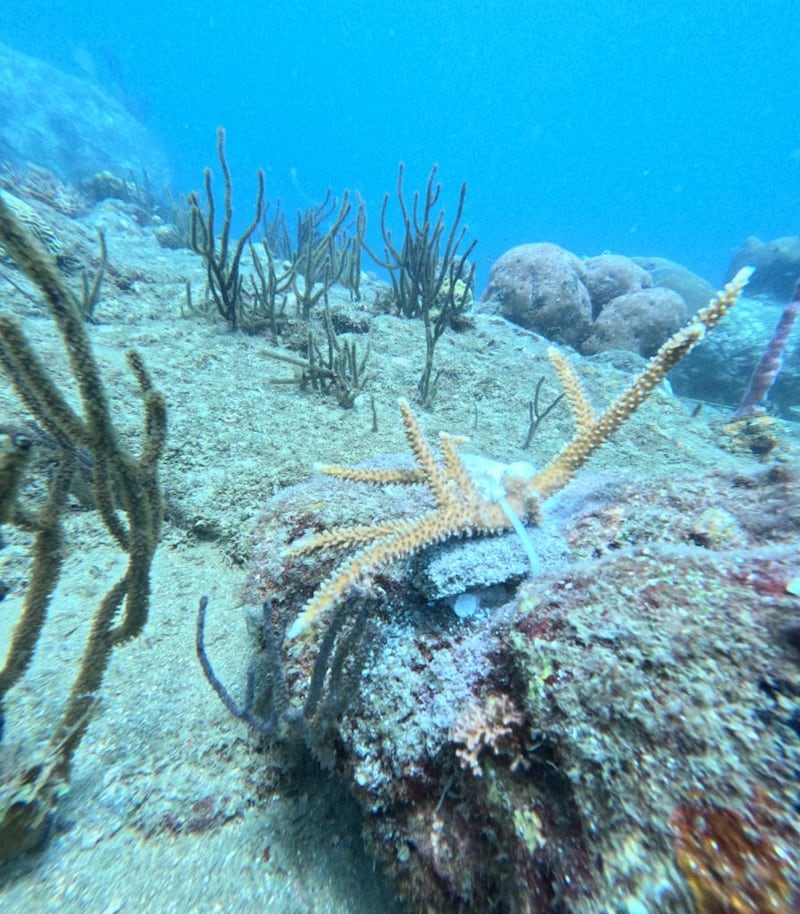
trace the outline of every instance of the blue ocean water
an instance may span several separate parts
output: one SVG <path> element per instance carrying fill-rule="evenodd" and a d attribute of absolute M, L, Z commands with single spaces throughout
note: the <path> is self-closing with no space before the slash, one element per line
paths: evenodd
<path fill-rule="evenodd" d="M 733 249 L 750 233 L 766 239 L 796 232 L 800 192 L 800 49 L 794 39 L 797 6 L 789 0 L 662 0 L 657 5 L 631 0 L 541 2 L 461 0 L 447 2 L 251 3 L 216 2 L 133 4 L 119 0 L 18 0 L 0 12 L 0 41 L 102 84 L 142 118 L 163 144 L 173 166 L 176 191 L 198 187 L 205 164 L 215 164 L 215 127 L 225 125 L 240 209 L 249 209 L 258 166 L 267 170 L 267 197 L 282 199 L 290 211 L 322 200 L 327 187 L 358 189 L 366 199 L 375 232 L 382 194 L 394 187 L 398 162 L 406 162 L 408 188 L 422 186 L 433 162 L 439 163 L 445 199 L 454 203 L 461 181 L 469 183 L 465 220 L 478 240 L 479 283 L 493 259 L 514 244 L 548 239 L 585 256 L 605 251 L 673 257 L 717 283 Z"/>

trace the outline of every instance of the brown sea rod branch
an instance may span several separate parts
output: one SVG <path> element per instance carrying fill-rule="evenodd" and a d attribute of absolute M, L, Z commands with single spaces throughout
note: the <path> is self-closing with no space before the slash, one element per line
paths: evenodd
<path fill-rule="evenodd" d="M 320 230 L 321 224 L 335 212 L 337 203 L 329 187 L 323 202 L 316 207 L 304 213 L 298 213 L 297 232 L 297 249 L 293 256 L 294 270 L 292 283 L 296 299 L 298 311 L 305 320 L 309 319 L 313 306 L 322 298 L 326 297 L 329 290 L 340 278 L 346 265 L 346 258 L 337 256 L 336 241 L 340 231 L 352 208 L 349 198 L 349 191 L 345 190 L 337 213 L 331 225 L 323 234 Z M 302 286 L 299 281 L 301 274 L 303 278 Z"/>
<path fill-rule="evenodd" d="M 415 190 L 410 209 L 406 201 L 403 185 L 404 166 L 401 162 L 398 169 L 397 198 L 403 225 L 403 242 L 397 247 L 387 219 L 389 194 L 384 196 L 381 214 L 381 231 L 384 243 L 384 256 L 380 257 L 363 241 L 365 249 L 375 262 L 389 272 L 394 296 L 401 314 L 409 318 L 421 317 L 425 327 L 425 365 L 418 384 L 420 401 L 429 406 L 434 397 L 437 377 L 433 370 L 436 344 L 455 317 L 466 308 L 476 268 L 468 262 L 478 241 L 473 241 L 462 254 L 457 253 L 466 238 L 467 227 L 461 225 L 467 190 L 466 183 L 462 183 L 455 214 L 447 231 L 443 208 L 434 216 L 441 194 L 441 184 L 435 181 L 439 166 L 433 165 L 426 183 L 424 198 Z"/>
<path fill-rule="evenodd" d="M 144 408 L 143 443 L 138 457 L 133 455 L 117 434 L 78 300 L 68 289 L 44 249 L 24 230 L 0 194 L 0 242 L 22 271 L 40 289 L 59 332 L 79 396 L 80 410 L 70 407 L 39 356 L 12 317 L 0 315 L 0 368 L 5 372 L 20 400 L 58 446 L 58 468 L 50 485 L 44 506 L 32 512 L 17 505 L 22 456 L 5 457 L 0 463 L 2 521 L 35 531 L 27 592 L 0 675 L 0 724 L 3 704 L 11 688 L 22 678 L 34 655 L 61 570 L 65 550 L 62 520 L 70 481 L 79 453 L 84 453 L 91 470 L 92 491 L 96 507 L 112 540 L 127 554 L 127 566 L 121 578 L 112 585 L 93 614 L 91 629 L 63 714 L 42 757 L 18 768 L 8 777 L 0 771 L 0 861 L 13 857 L 44 839 L 55 804 L 69 778 L 72 758 L 87 728 L 113 648 L 138 635 L 147 620 L 150 591 L 150 569 L 163 518 L 163 502 L 157 472 L 166 437 L 166 404 L 154 387 L 139 353 L 128 352 L 128 362 L 139 386 Z"/>
<path fill-rule="evenodd" d="M 207 208 L 205 218 L 202 213 L 198 194 L 194 192 L 189 196 L 190 214 L 190 248 L 203 257 L 206 266 L 208 289 L 219 313 L 234 331 L 239 326 L 243 299 L 240 263 L 244 247 L 258 226 L 263 213 L 264 199 L 264 173 L 260 168 L 257 172 L 258 187 L 254 216 L 236 243 L 233 253 L 229 258 L 230 234 L 233 214 L 232 197 L 233 192 L 231 176 L 225 153 L 225 128 L 219 127 L 217 131 L 217 151 L 223 177 L 224 188 L 223 221 L 218 248 L 216 243 L 215 206 L 212 185 L 212 175 L 210 167 L 204 170 L 204 182 Z"/>

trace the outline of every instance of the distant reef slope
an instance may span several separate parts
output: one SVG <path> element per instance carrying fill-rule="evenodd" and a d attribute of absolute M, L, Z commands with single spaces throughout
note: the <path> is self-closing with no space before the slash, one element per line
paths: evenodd
<path fill-rule="evenodd" d="M 146 128 L 127 112 L 122 105 L 91 83 L 69 75 L 42 61 L 17 52 L 0 43 L 0 161 L 8 161 L 18 166 L 30 163 L 48 168 L 64 180 L 75 184 L 97 172 L 109 171 L 123 178 L 131 174 L 140 182 L 146 172 L 151 189 L 157 191 L 169 183 L 169 172 L 166 157 Z"/>

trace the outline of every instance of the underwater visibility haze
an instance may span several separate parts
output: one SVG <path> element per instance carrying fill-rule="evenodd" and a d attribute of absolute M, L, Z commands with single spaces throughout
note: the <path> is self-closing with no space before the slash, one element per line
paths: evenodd
<path fill-rule="evenodd" d="M 452 200 L 461 181 L 470 185 L 466 220 L 479 242 L 479 272 L 513 244 L 547 239 L 583 255 L 602 251 L 670 257 L 718 283 L 732 250 L 750 233 L 766 239 L 793 233 L 800 196 L 800 135 L 795 114 L 800 106 L 800 52 L 791 38 L 797 12 L 788 0 L 694 3 L 671 0 L 657 4 L 615 0 L 600 6 L 578 0 L 422 3 L 242 3 L 144 4 L 22 0 L 0 12 L 0 41 L 102 85 L 144 120 L 167 151 L 177 192 L 198 187 L 203 165 L 211 162 L 216 126 L 228 129 L 230 163 L 242 192 L 251 193 L 256 168 L 267 170 L 267 197 L 284 201 L 289 211 L 318 202 L 328 188 L 358 190 L 375 210 L 402 160 L 417 187 L 435 162 Z"/>

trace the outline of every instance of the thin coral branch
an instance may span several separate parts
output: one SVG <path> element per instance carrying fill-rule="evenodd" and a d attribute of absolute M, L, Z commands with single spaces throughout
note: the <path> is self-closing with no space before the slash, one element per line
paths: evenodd
<path fill-rule="evenodd" d="M 223 222 L 218 247 L 216 238 L 215 211 L 211 169 L 205 168 L 204 181 L 206 200 L 206 215 L 202 213 L 199 196 L 195 191 L 189 196 L 190 212 L 190 248 L 203 257 L 206 266 L 208 289 L 219 313 L 233 330 L 237 329 L 241 321 L 241 311 L 244 306 L 240 261 L 245 246 L 257 228 L 263 214 L 264 198 L 264 173 L 260 168 L 257 172 L 258 184 L 254 214 L 251 221 L 237 241 L 233 253 L 229 256 L 230 235 L 233 215 L 232 198 L 232 180 L 225 153 L 225 130 L 219 126 L 217 133 L 217 151 L 224 182 Z"/>
<path fill-rule="evenodd" d="M 381 231 L 384 243 L 384 256 L 377 255 L 365 242 L 365 249 L 378 265 L 389 271 L 394 297 L 402 316 L 422 319 L 425 329 L 425 364 L 418 383 L 419 401 L 428 406 L 434 400 L 439 373 L 434 370 L 435 346 L 445 331 L 467 305 L 476 267 L 468 262 L 477 242 L 473 241 L 463 253 L 457 253 L 466 236 L 467 228 L 461 224 L 467 189 L 465 182 L 461 186 L 456 212 L 446 232 L 444 209 L 433 215 L 441 194 L 441 184 L 436 181 L 438 166 L 434 165 L 429 173 L 423 198 L 418 191 L 414 193 L 410 212 L 403 189 L 404 165 L 399 163 L 396 195 L 404 227 L 403 243 L 397 248 L 387 221 L 388 193 L 384 198 L 381 214 Z"/>
<path fill-rule="evenodd" d="M 371 642 L 365 635 L 368 623 L 367 602 L 361 601 L 353 614 L 337 613 L 315 649 L 310 675 L 298 678 L 299 688 L 290 695 L 288 671 L 295 662 L 289 654 L 284 655 L 285 623 L 274 621 L 271 601 L 265 600 L 262 606 L 261 642 L 264 658 L 256 656 L 247 669 L 244 703 L 239 704 L 214 672 L 205 647 L 205 626 L 208 598 L 204 595 L 199 602 L 196 632 L 196 652 L 204 675 L 229 712 L 259 734 L 282 741 L 299 740 L 324 765 L 330 767 L 332 760 L 330 745 L 339 718 L 353 698 Z"/>
<path fill-rule="evenodd" d="M 195 639 L 196 653 L 205 677 L 229 712 L 235 717 L 245 723 L 257 732 L 266 735 L 274 734 L 278 725 L 274 718 L 264 719 L 253 713 L 254 689 L 254 671 L 252 667 L 248 669 L 244 703 L 240 705 L 234 700 L 229 691 L 216 674 L 208 657 L 205 645 L 205 626 L 208 603 L 208 597 L 204 595 L 199 601 Z M 266 632 L 268 626 L 267 617 L 271 612 L 271 606 L 268 600 L 263 605 L 263 627 Z"/>
<path fill-rule="evenodd" d="M 800 279 L 794 287 L 792 296 L 782 313 L 772 337 L 751 376 L 748 387 L 733 417 L 735 421 L 764 411 L 768 396 L 782 368 L 783 357 L 789 337 L 800 311 Z"/>
<path fill-rule="evenodd" d="M 529 426 L 523 446 L 524 449 L 528 449 L 535 434 L 543 421 L 557 406 L 565 396 L 564 392 L 558 395 L 542 410 L 540 403 L 541 391 L 543 387 L 545 379 L 543 375 L 538 381 L 535 388 L 534 398 L 529 404 Z"/>
<path fill-rule="evenodd" d="M 320 232 L 321 225 L 336 211 L 337 202 L 328 188 L 325 200 L 319 206 L 304 213 L 298 213 L 297 249 L 292 259 L 294 266 L 292 283 L 296 298 L 298 311 L 305 320 L 309 319 L 313 307 L 322 299 L 327 300 L 328 292 L 341 277 L 347 264 L 347 258 L 337 256 L 337 240 L 343 225 L 351 210 L 349 192 L 345 190 L 336 216 L 327 231 Z"/>

